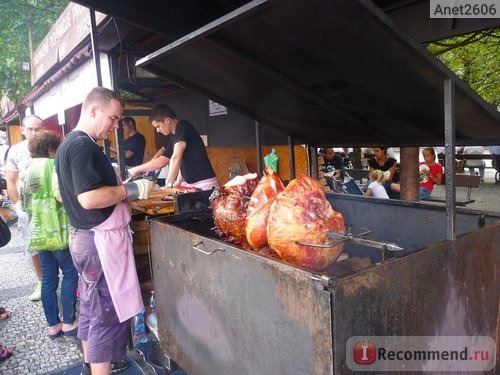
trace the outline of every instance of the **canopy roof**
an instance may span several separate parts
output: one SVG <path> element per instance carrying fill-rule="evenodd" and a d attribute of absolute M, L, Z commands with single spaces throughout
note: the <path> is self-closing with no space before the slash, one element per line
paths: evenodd
<path fill-rule="evenodd" d="M 494 144 L 500 142 L 500 115 L 447 68 L 409 36 L 400 30 L 381 10 L 368 0 L 316 0 L 300 1 L 254 0 L 217 20 L 181 38 L 138 61 L 137 65 L 153 73 L 235 109 L 299 139 L 319 146 L 332 144 L 361 145 L 383 144 L 404 146 L 441 145 L 444 139 L 444 106 L 443 81 L 450 78 L 456 87 L 455 98 L 456 141 L 460 144 Z"/>
<path fill-rule="evenodd" d="M 500 19 L 429 19 L 429 0 L 286 1 L 282 0 L 255 1 L 241 0 L 170 0 L 166 1 L 144 0 L 72 0 L 78 3 L 114 17 L 120 40 L 110 27 L 109 39 L 104 31 L 100 31 L 100 48 L 110 49 L 119 43 L 120 65 L 132 68 L 135 61 L 149 54 L 138 65 L 156 74 L 147 77 L 129 68 L 120 70 L 118 79 L 120 87 L 151 102 L 161 101 L 186 87 L 259 120 L 303 141 L 321 145 L 422 145 L 443 144 L 444 134 L 443 80 L 449 77 L 456 85 L 456 139 L 459 144 L 500 144 L 499 114 L 422 47 L 420 43 L 489 28 L 499 27 Z"/>
<path fill-rule="evenodd" d="M 168 0 L 159 1 L 155 0 L 72 0 L 72 2 L 91 8 L 120 20 L 156 33 L 176 39 L 249 2 L 249 0 Z M 430 18 L 430 0 L 373 0 L 374 4 L 387 14 L 396 24 L 419 42 L 426 42 L 438 40 L 479 30 L 495 28 L 500 26 L 500 18 Z"/>

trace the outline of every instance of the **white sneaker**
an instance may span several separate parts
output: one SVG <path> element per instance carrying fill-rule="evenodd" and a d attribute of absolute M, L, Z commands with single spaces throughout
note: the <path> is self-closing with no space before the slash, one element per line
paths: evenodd
<path fill-rule="evenodd" d="M 35 301 L 39 301 L 42 299 L 41 296 L 41 283 L 39 280 L 35 286 L 34 290 L 30 296 L 30 301 L 37 302 Z"/>

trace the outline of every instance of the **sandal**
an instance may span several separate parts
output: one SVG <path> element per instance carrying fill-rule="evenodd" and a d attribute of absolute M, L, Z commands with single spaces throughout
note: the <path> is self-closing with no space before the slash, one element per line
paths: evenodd
<path fill-rule="evenodd" d="M 64 336 L 76 336 L 78 332 L 78 320 L 75 319 L 72 324 L 63 323 L 61 328 L 61 332 L 62 332 Z M 64 328 L 69 328 L 68 330 L 64 330 Z"/>
<path fill-rule="evenodd" d="M 62 327 L 62 323 L 60 321 L 59 323 L 53 326 L 48 327 L 48 335 L 50 339 L 55 339 L 63 335 Z"/>
<path fill-rule="evenodd" d="M 9 348 L 6 349 L 1 346 L 3 345 L 0 345 L 0 362 L 2 362 L 7 359 L 11 357 L 13 353 L 13 350 Z"/>
<path fill-rule="evenodd" d="M 10 312 L 6 311 L 4 307 L 0 307 L 0 320 L 5 320 L 9 318 L 10 316 Z"/>

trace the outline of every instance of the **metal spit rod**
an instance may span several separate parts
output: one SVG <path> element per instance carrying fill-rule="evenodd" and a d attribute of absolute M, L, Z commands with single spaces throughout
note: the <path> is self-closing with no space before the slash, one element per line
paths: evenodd
<path fill-rule="evenodd" d="M 351 229 L 355 229 L 350 227 L 346 227 L 345 233 L 339 233 L 330 231 L 326 234 L 328 238 L 335 241 L 322 244 L 305 243 L 299 241 L 295 242 L 300 245 L 316 247 L 322 248 L 326 248 L 333 247 L 343 242 L 350 242 L 356 244 L 362 245 L 379 249 L 390 251 L 401 251 L 405 249 L 395 243 L 390 242 L 386 242 L 371 240 L 360 237 L 370 233 L 372 231 L 365 228 L 354 228 L 362 231 L 355 236 L 353 235 Z"/>
<path fill-rule="evenodd" d="M 357 244 L 390 251 L 400 251 L 405 250 L 395 243 L 390 242 L 386 242 L 371 240 L 355 236 L 349 233 L 344 234 L 340 233 L 332 232 L 328 232 L 327 237 L 330 239 L 337 240 L 338 243 L 348 241 Z"/>

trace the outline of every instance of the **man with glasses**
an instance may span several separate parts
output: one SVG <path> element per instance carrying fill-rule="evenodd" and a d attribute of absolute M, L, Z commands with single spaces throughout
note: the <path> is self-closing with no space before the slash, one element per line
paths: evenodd
<path fill-rule="evenodd" d="M 44 127 L 42 119 L 35 115 L 29 115 L 22 120 L 21 129 L 22 134 L 25 138 L 23 141 L 11 147 L 8 152 L 6 165 L 5 166 L 8 197 L 14 205 L 18 218 L 18 222 L 23 234 L 23 238 L 27 239 L 29 216 L 19 208 L 19 186 L 24 173 L 31 162 L 31 157 L 28 148 L 28 139 L 29 135 L 40 130 Z M 33 292 L 30 296 L 31 301 L 41 301 L 41 288 L 42 272 L 38 254 L 33 254 L 32 259 L 34 268 L 38 281 Z"/>

